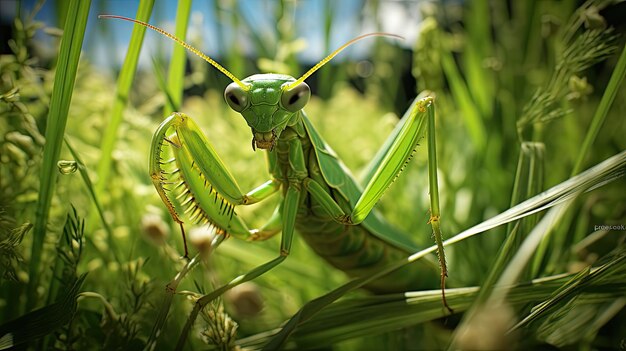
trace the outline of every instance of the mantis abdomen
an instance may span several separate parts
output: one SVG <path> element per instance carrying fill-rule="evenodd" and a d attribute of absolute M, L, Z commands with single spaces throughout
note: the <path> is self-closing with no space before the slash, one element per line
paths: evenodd
<path fill-rule="evenodd" d="M 335 267 L 343 271 L 352 277 L 361 277 L 370 275 L 395 262 L 407 257 L 411 254 L 386 243 L 376 237 L 361 225 L 357 226 L 348 226 L 311 216 L 297 219 L 296 228 L 307 243 L 317 254 Z M 376 293 L 402 292 L 412 290 L 421 290 L 435 287 L 437 283 L 439 274 L 436 266 L 431 266 L 421 260 L 412 265 L 388 275 L 365 286 L 366 289 Z"/>

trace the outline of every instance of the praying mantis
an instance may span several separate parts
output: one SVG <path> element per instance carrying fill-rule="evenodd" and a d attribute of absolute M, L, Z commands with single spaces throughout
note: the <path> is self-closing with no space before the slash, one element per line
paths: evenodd
<path fill-rule="evenodd" d="M 256 74 L 240 80 L 214 60 L 164 30 L 141 21 L 115 15 L 101 15 L 100 18 L 115 18 L 133 22 L 159 32 L 202 58 L 232 80 L 224 92 L 225 102 L 245 119 L 252 132 L 251 149 L 265 151 L 270 179 L 247 193 L 242 192 L 233 176 L 191 117 L 179 112 L 174 113 L 162 122 L 153 137 L 149 159 L 150 176 L 157 192 L 173 219 L 180 227 L 184 243 L 184 256 L 188 257 L 183 215 L 184 211 L 190 222 L 206 224 L 218 235 L 227 235 L 251 241 L 267 239 L 281 233 L 280 251 L 277 257 L 234 279 L 198 300 L 188 324 L 193 322 L 199 310 L 231 288 L 264 274 L 283 262 L 289 255 L 294 232 L 298 232 L 315 252 L 335 267 L 354 277 L 366 276 L 419 250 L 408 235 L 389 225 L 373 207 L 407 164 L 434 117 L 434 98 L 424 93 L 416 99 L 371 162 L 369 175 L 360 185 L 315 128 L 303 110 L 312 94 L 305 80 L 345 48 L 362 39 L 375 36 L 399 37 L 388 33 L 370 33 L 355 38 L 334 51 L 299 78 L 278 74 Z M 439 226 L 439 209 L 435 200 L 430 219 L 439 248 L 439 269 L 433 260 L 423 259 L 364 286 L 375 294 L 432 288 L 439 277 L 443 291 L 447 274 Z M 278 193 L 283 197 L 271 217 L 261 228 L 251 228 L 235 208 L 260 202 Z M 430 163 L 431 193 L 436 180 L 436 164 Z M 429 132 L 429 158 L 434 157 L 434 133 Z M 163 157 L 166 153 L 174 155 L 170 160 Z M 443 303 L 447 307 L 443 293 Z"/>

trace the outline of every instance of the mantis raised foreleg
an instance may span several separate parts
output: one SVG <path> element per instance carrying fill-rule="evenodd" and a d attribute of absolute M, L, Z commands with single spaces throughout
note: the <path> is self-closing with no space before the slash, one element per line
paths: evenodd
<path fill-rule="evenodd" d="M 173 218 L 180 226 L 184 237 L 183 222 L 175 206 L 176 202 L 188 212 L 193 221 L 206 223 L 215 227 L 221 234 L 226 233 L 236 236 L 247 236 L 250 232 L 245 222 L 234 214 L 234 206 L 253 204 L 262 200 L 276 192 L 280 186 L 279 181 L 271 180 L 244 195 L 232 176 L 192 119 L 181 113 L 175 113 L 162 123 L 153 137 L 150 160 L 150 175 L 157 191 Z M 165 162 L 163 158 L 164 146 L 171 146 L 174 158 Z M 174 199 L 170 186 L 182 188 Z M 176 167 L 170 170 L 163 168 L 169 163 L 175 162 Z M 185 257 L 189 256 L 185 241 Z M 174 134 L 167 135 L 172 129 Z M 191 155 L 203 155 L 195 158 Z"/>

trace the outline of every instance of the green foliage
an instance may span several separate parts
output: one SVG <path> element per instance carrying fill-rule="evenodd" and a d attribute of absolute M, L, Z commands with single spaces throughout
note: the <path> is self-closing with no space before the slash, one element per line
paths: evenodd
<path fill-rule="evenodd" d="M 37 59 L 29 56 L 28 44 L 43 24 L 31 21 L 27 23 L 16 17 L 15 22 L 15 38 L 10 39 L 8 43 L 13 54 L 0 56 L 0 129 L 2 133 L 0 137 L 0 194 L 0 228 L 3 240 L 7 238 L 10 232 L 20 225 L 16 221 L 18 212 L 28 210 L 32 212 L 33 204 L 37 197 L 38 182 L 36 176 L 40 168 L 41 158 L 40 152 L 45 140 L 38 125 L 49 101 L 50 73 L 39 70 Z"/>
<path fill-rule="evenodd" d="M 41 55 L 36 34 L 49 33 L 56 48 L 60 31 L 33 20 L 35 13 L 15 18 L 11 53 L 0 58 L 0 346 L 24 341 L 29 349 L 173 349 L 192 307 L 193 298 L 276 256 L 279 242 L 209 241 L 199 228 L 196 248 L 212 247 L 209 258 L 200 255 L 188 262 L 181 259 L 182 247 L 179 231 L 150 184 L 147 157 L 151 137 L 166 112 L 175 107 L 196 119 L 245 192 L 267 180 L 265 159 L 250 149 L 250 129 L 222 100 L 225 79 L 194 56 L 177 54 L 169 64 L 161 57 L 153 58 L 154 66 L 134 73 L 142 42 L 139 27 L 128 46 L 127 61 L 118 78 L 96 67 L 76 48 L 48 58 Z M 421 35 L 408 51 L 382 39 L 374 43 L 371 62 L 342 61 L 327 65 L 311 78 L 319 88 L 306 109 L 317 129 L 355 174 L 361 174 L 417 92 L 429 89 L 436 95 L 436 133 L 442 233 L 448 238 L 518 204 L 626 149 L 624 123 L 626 54 L 615 55 L 624 43 L 623 27 L 613 28 L 606 14 L 620 9 L 610 1 L 587 1 L 578 9 L 563 1 L 474 2 L 422 6 Z M 350 290 L 357 285 L 318 257 L 296 236 L 290 257 L 279 267 L 253 281 L 251 292 L 223 296 L 223 304 L 204 309 L 188 341 L 193 349 L 205 348 L 208 338 L 221 349 L 260 348 L 294 315 L 302 317 L 285 347 L 338 349 L 478 348 L 477 339 L 522 348 L 550 345 L 570 349 L 618 348 L 625 332 L 624 230 L 618 228 L 626 223 L 623 178 L 568 200 L 555 212 L 540 212 L 446 247 L 449 275 L 447 298 L 457 315 L 451 316 L 442 308 L 439 290 L 380 296 Z M 306 67 L 296 59 L 304 46 L 293 15 L 301 2 L 273 2 L 266 13 L 280 23 L 271 34 L 256 30 L 254 20 L 241 15 L 244 2 L 213 2 L 219 27 L 215 46 L 223 50 L 219 62 L 240 77 L 273 69 L 298 76 Z M 417 149 L 414 159 L 377 205 L 388 221 L 409 233 L 422 248 L 431 246 L 425 140 Z M 325 51 L 332 51 L 331 35 L 344 28 L 333 1 L 326 1 L 323 12 L 324 23 L 309 29 L 323 31 Z M 242 209 L 238 213 L 258 227 L 270 217 L 276 198 L 267 203 Z M 203 38 L 192 36 L 189 8 L 181 6 L 176 18 L 176 33 L 188 32 L 187 40 L 199 49 L 206 46 Z M 249 38 L 255 56 L 247 57 L 242 43 L 227 41 L 231 32 Z M 384 6 L 382 1 L 364 1 L 362 23 Z M 132 29 L 125 23 L 93 20 L 95 26 Z M 251 300 L 264 305 L 248 315 L 237 311 Z M 139 17 L 150 18 L 151 1 L 142 1 Z M 503 328 L 484 331 L 481 325 L 496 323 Z M 402 74 L 410 69 L 417 87 Z M 39 220 L 38 237 L 29 229 Z M 40 244 L 41 258 L 30 254 Z M 69 77 L 61 87 L 53 80 Z M 68 89 L 75 74 L 75 90 Z M 371 66 L 366 79 L 361 70 Z"/>
<path fill-rule="evenodd" d="M 520 136 L 523 140 L 524 129 L 532 125 L 544 124 L 555 119 L 561 118 L 568 113 L 560 106 L 567 92 L 569 97 L 574 98 L 572 94 L 581 89 L 569 83 L 578 78 L 577 75 L 592 65 L 605 59 L 615 52 L 617 36 L 613 35 L 611 29 L 593 29 L 583 31 L 572 43 L 564 42 L 564 50 L 558 55 L 560 58 L 550 79 L 546 86 L 539 88 L 525 106 L 521 116 L 518 120 L 517 125 Z"/>
<path fill-rule="evenodd" d="M 24 237 L 32 228 L 32 224 L 26 223 L 9 231 L 2 231 L 2 239 L 0 242 L 0 264 L 2 271 L 1 278 L 7 280 L 18 281 L 15 265 L 19 264 L 24 260 L 19 250 L 19 247 Z"/>
<path fill-rule="evenodd" d="M 220 300 L 216 303 L 209 304 L 206 308 L 201 311 L 202 318 L 206 324 L 206 327 L 201 332 L 202 337 L 208 345 L 212 345 L 219 349 L 226 350 L 234 349 L 238 325 L 233 321 L 231 317 L 225 314 L 223 305 Z"/>

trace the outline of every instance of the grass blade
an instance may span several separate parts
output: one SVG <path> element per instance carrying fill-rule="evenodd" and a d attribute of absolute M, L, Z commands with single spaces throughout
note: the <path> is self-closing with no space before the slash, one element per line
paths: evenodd
<path fill-rule="evenodd" d="M 588 270 L 583 270 L 560 289 L 549 299 L 534 308 L 531 313 L 513 327 L 511 331 L 518 329 L 528 324 L 542 316 L 550 313 L 550 311 L 556 308 L 565 300 L 577 296 L 577 293 L 586 288 L 591 284 L 597 281 L 601 281 L 608 275 L 621 273 L 623 278 L 624 271 L 623 264 L 626 259 L 626 253 L 623 249 L 621 252 L 617 253 L 611 261 L 601 266 L 590 273 Z M 606 289 L 609 291 L 615 290 L 613 289 Z"/>
<path fill-rule="evenodd" d="M 186 56 L 186 52 L 185 48 L 179 45 L 174 45 L 172 56 L 170 63 L 168 77 L 167 93 L 171 98 L 171 102 L 169 99 L 164 111 L 165 116 L 179 110 L 182 100 L 184 79 L 185 75 Z M 192 1 L 180 1 L 177 8 L 176 21 L 175 36 L 182 40 L 186 40 L 186 36 L 191 10 L 191 5 Z"/>
<path fill-rule="evenodd" d="M 124 110 L 128 101 L 128 97 L 134 78 L 145 33 L 146 28 L 135 23 L 132 33 L 126 57 L 118 78 L 116 98 L 112 110 L 111 116 L 104 135 L 101 146 L 101 158 L 97 170 L 99 180 L 96 186 L 96 194 L 100 197 L 105 191 L 110 175 L 112 164 L 112 155 L 119 128 L 121 124 Z M 141 21 L 148 22 L 154 5 L 154 0 L 142 0 L 139 4 L 136 19 Z"/>
<path fill-rule="evenodd" d="M 467 28 L 469 39 L 465 47 L 466 57 L 464 69 L 467 76 L 467 84 L 470 92 L 473 96 L 476 106 L 480 111 L 482 116 L 486 119 L 492 118 L 493 85 L 493 72 L 489 69 L 485 67 L 484 58 L 493 55 L 490 41 L 480 39 L 490 36 L 491 22 L 489 4 L 487 0 L 470 1 L 467 16 Z"/>
<path fill-rule="evenodd" d="M 63 140 L 76 75 L 91 1 L 72 0 L 69 4 L 60 48 L 58 61 L 46 128 L 44 152 L 40 177 L 40 188 L 36 211 L 36 216 L 29 268 L 29 283 L 26 310 L 30 310 L 36 303 L 40 264 L 49 213 L 57 176 L 57 164 Z"/>
<path fill-rule="evenodd" d="M 78 167 L 78 170 L 84 183 L 89 195 L 95 206 L 103 226 L 107 234 L 107 243 L 110 250 L 108 250 L 113 256 L 116 262 L 121 262 L 120 257 L 118 257 L 118 250 L 113 236 L 113 232 L 104 215 L 104 212 L 100 202 L 95 192 L 95 189 L 87 171 L 86 167 L 79 155 L 71 145 L 66 137 L 65 139 L 65 143 L 72 156 L 76 162 Z M 109 261 L 110 257 L 103 253 L 103 257 Z"/>
<path fill-rule="evenodd" d="M 582 165 L 605 120 L 610 107 L 615 99 L 620 86 L 626 75 L 626 47 L 624 47 L 617 64 L 612 74 L 609 82 L 598 107 L 595 113 L 591 124 L 586 135 L 581 149 L 571 174 L 574 175 L 579 173 L 582 167 Z"/>
<path fill-rule="evenodd" d="M 486 134 L 485 127 L 481 119 L 481 116 L 478 108 L 473 101 L 466 84 L 462 77 L 451 53 L 443 51 L 441 53 L 441 64 L 446 77 L 449 81 L 451 93 L 457 103 L 460 110 L 464 111 L 462 115 L 469 132 L 472 142 L 478 153 L 481 153 L 486 144 Z"/>
<path fill-rule="evenodd" d="M 447 312 L 440 307 L 440 294 L 438 290 L 410 292 L 403 294 L 396 294 L 372 296 L 343 300 L 333 304 L 299 326 L 292 336 L 297 345 L 316 345 L 316 347 L 323 347 L 352 338 L 376 335 L 422 323 L 447 316 Z M 558 294 L 563 285 L 574 279 L 578 275 L 555 275 L 504 288 L 508 291 L 508 302 L 516 306 L 548 298 L 551 295 Z M 451 307 L 458 311 L 465 311 L 476 297 L 479 291 L 478 287 L 448 289 L 448 296 Z M 279 331 L 271 330 L 242 339 L 237 342 L 238 346 L 254 349 L 258 349 Z M 587 285 L 588 290 L 605 291 L 615 286 L 605 281 L 596 280 Z M 605 298 L 610 299 L 624 292 L 624 287 L 612 291 Z M 294 345 L 289 344 L 287 348 Z"/>

